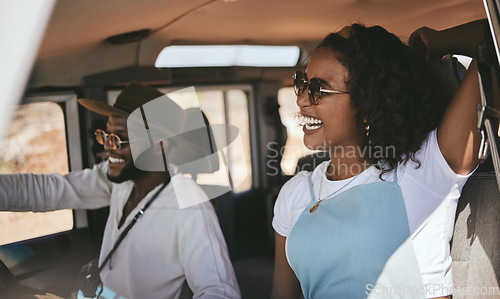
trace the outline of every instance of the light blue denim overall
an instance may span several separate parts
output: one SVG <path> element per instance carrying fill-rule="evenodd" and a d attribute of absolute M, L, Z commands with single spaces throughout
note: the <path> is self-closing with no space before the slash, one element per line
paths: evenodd
<path fill-rule="evenodd" d="M 397 174 L 395 170 L 393 181 L 384 181 L 354 186 L 340 194 L 322 201 L 315 213 L 310 213 L 310 209 L 316 202 L 311 177 L 308 177 L 311 196 L 312 200 L 300 216 L 288 237 L 287 248 L 289 262 L 301 284 L 302 291 L 305 298 L 323 299 L 338 298 L 367 298 L 369 286 L 374 287 L 390 256 L 409 238 L 410 234 L 405 206 L 400 187 L 397 182 Z M 417 262 L 413 262 L 410 276 L 419 277 L 414 286 L 422 285 Z M 408 296 L 396 293 L 389 298 L 421 298 L 421 296 Z M 417 261 L 411 244 L 408 256 L 408 260 Z M 396 272 L 393 277 L 401 274 Z M 407 261 L 405 257 L 399 260 Z"/>

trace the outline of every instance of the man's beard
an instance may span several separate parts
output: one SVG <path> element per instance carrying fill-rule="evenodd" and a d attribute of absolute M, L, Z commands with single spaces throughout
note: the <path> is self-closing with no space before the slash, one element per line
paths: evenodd
<path fill-rule="evenodd" d="M 134 164 L 129 164 L 124 167 L 118 176 L 110 176 L 108 172 L 107 175 L 108 180 L 114 183 L 121 183 L 126 181 L 135 179 L 136 178 L 146 174 L 149 172 L 136 168 Z"/>

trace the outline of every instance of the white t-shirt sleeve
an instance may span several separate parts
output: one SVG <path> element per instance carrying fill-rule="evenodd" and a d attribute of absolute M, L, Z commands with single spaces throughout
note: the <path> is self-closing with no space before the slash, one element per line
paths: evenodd
<path fill-rule="evenodd" d="M 441 152 L 438 146 L 436 129 L 429 134 L 428 139 L 423 143 L 421 148 L 414 157 L 420 162 L 420 167 L 417 168 L 417 164 L 410 160 L 404 167 L 400 181 L 407 211 L 410 230 L 413 233 L 436 209 L 440 205 L 444 202 L 452 201 L 457 203 L 462 189 L 470 175 L 460 175 L 455 173 L 449 166 Z"/>
<path fill-rule="evenodd" d="M 303 171 L 295 176 L 286 183 L 284 185 L 280 191 L 274 207 L 274 215 L 272 225 L 275 231 L 282 236 L 287 237 L 289 234 L 295 223 L 304 209 L 309 203 L 311 199 L 309 188 L 309 183 L 307 178 L 310 174 L 309 172 Z"/>
<path fill-rule="evenodd" d="M 420 168 L 415 168 L 416 164 L 410 161 L 404 167 L 400 181 L 405 202 L 410 230 L 416 255 L 428 297 L 446 296 L 452 292 L 453 282 L 451 271 L 451 261 L 449 243 L 452 236 L 456 209 L 462 188 L 471 174 L 465 175 L 456 174 L 447 163 L 439 148 L 436 129 L 430 133 L 428 138 L 423 144 L 420 151 L 415 156 L 421 163 Z"/>
<path fill-rule="evenodd" d="M 440 150 L 437 139 L 437 130 L 433 130 L 429 135 L 426 141 L 422 145 L 421 150 L 417 152 L 416 157 L 422 163 L 418 171 L 412 171 L 408 169 L 412 174 L 411 174 L 417 181 L 426 186 L 432 186 L 435 192 L 445 194 L 448 192 L 451 185 L 461 185 L 463 186 L 470 175 L 460 175 L 455 173 L 448 164 Z M 410 162 L 408 166 L 415 168 L 415 164 Z"/>

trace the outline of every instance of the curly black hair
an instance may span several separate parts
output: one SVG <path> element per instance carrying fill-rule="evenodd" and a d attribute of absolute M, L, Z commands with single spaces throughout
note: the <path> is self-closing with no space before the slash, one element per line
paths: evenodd
<path fill-rule="evenodd" d="M 327 48 L 337 53 L 339 60 L 347 69 L 349 74 L 346 85 L 350 93 L 352 105 L 358 109 L 356 120 L 359 130 L 364 132 L 369 124 L 369 135 L 365 140 L 365 147 L 371 155 L 364 157 L 381 170 L 380 176 L 393 170 L 401 163 L 406 164 L 411 158 L 420 168 L 420 162 L 415 155 L 430 132 L 436 128 L 446 108 L 448 100 L 444 100 L 440 91 L 426 62 L 410 50 L 409 46 L 405 44 L 396 36 L 379 26 L 368 27 L 358 24 L 353 24 L 349 37 L 345 38 L 336 33 L 328 34 L 317 48 Z"/>

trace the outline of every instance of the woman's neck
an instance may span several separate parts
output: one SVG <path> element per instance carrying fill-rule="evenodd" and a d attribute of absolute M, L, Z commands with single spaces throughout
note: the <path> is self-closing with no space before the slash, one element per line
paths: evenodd
<path fill-rule="evenodd" d="M 330 153 L 330 163 L 327 168 L 326 175 L 327 179 L 332 180 L 342 180 L 350 178 L 359 174 L 371 166 L 370 160 L 364 160 L 361 155 L 355 153 L 349 154 L 344 153 L 340 154 L 337 152 L 335 153 Z"/>

